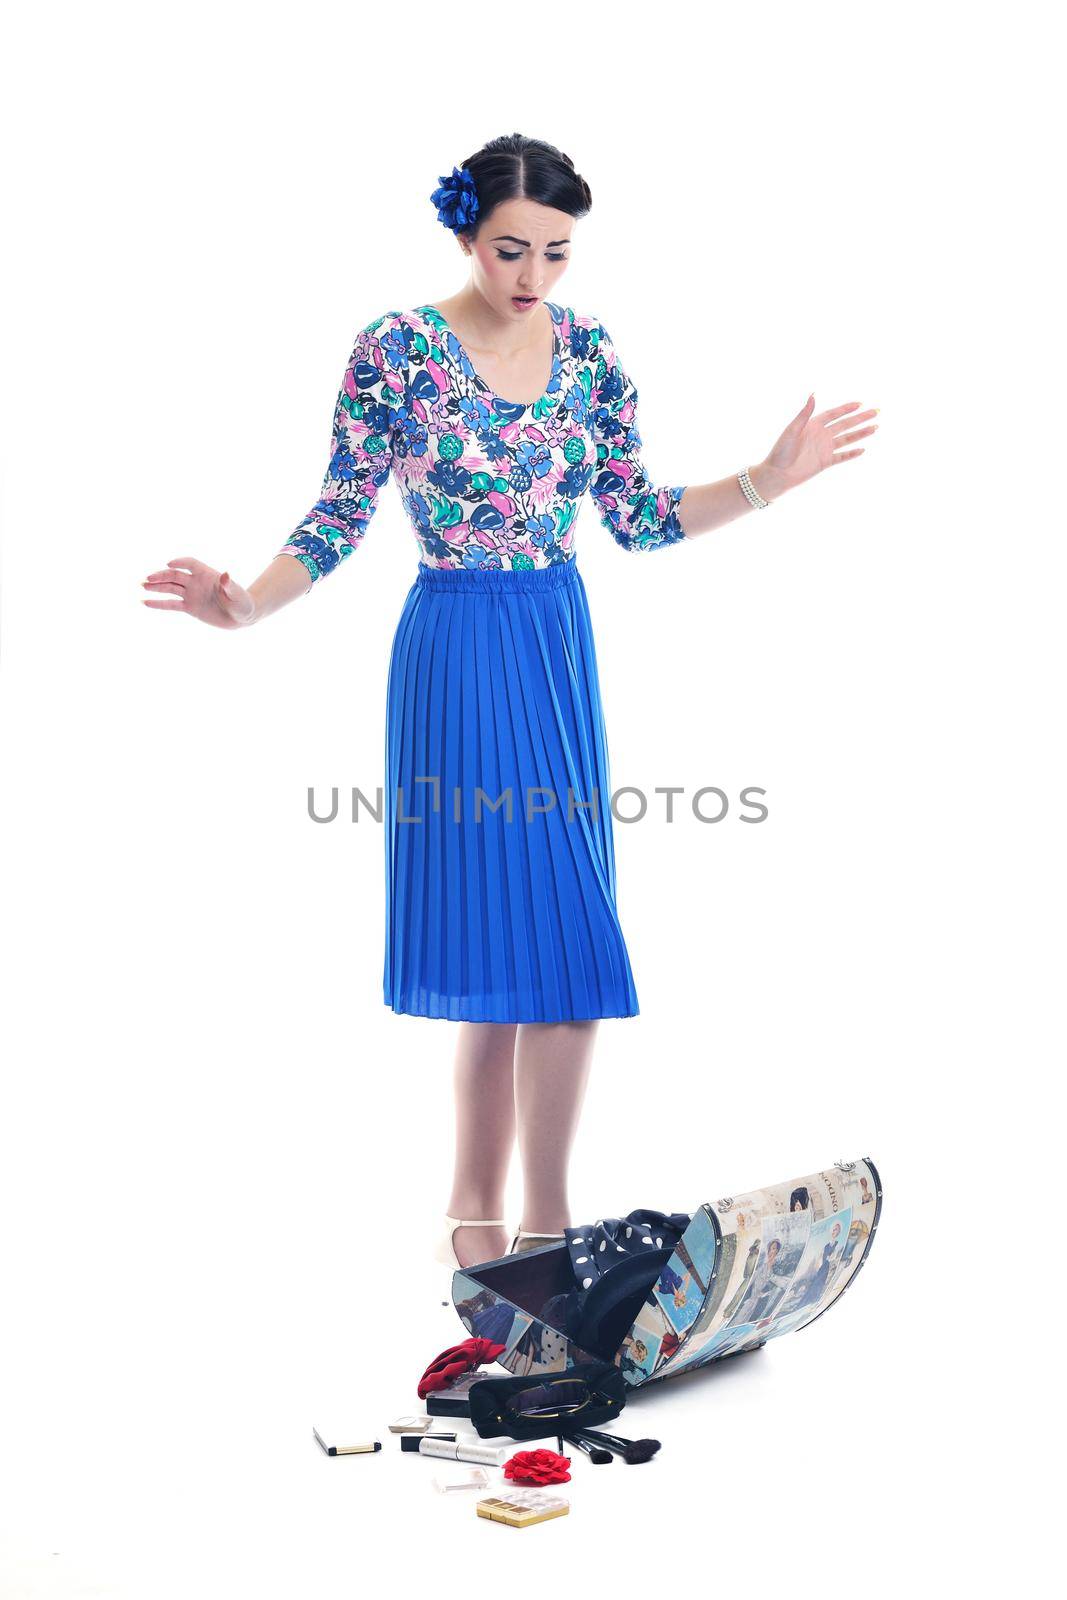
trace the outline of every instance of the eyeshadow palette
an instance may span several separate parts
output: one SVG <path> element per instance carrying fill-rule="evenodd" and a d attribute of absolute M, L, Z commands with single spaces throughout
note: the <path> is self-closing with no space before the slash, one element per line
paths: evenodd
<path fill-rule="evenodd" d="M 476 1509 L 479 1517 L 517 1527 L 524 1527 L 570 1513 L 569 1501 L 563 1496 L 546 1493 L 540 1489 L 516 1490 L 477 1501 Z"/>

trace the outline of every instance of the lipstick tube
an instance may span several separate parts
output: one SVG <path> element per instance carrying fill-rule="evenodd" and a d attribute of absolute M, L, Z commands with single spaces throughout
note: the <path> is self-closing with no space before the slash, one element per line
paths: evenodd
<path fill-rule="evenodd" d="M 499 1466 L 505 1449 L 487 1446 L 475 1435 L 456 1435 L 445 1437 L 427 1434 L 422 1436 L 412 1435 L 402 1435 L 400 1439 L 402 1452 L 417 1453 L 436 1458 L 492 1466 Z"/>

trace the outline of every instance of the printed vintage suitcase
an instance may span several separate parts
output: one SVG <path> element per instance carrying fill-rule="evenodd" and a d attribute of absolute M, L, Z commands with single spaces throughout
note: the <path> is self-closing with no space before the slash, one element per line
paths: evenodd
<path fill-rule="evenodd" d="M 700 1206 L 650 1289 L 639 1289 L 640 1307 L 612 1357 L 632 1387 L 678 1374 L 810 1324 L 838 1299 L 865 1261 L 879 1222 L 882 1193 L 879 1175 L 868 1157 L 786 1182 Z M 568 1246 L 562 1242 L 454 1272 L 451 1296 L 467 1331 L 505 1344 L 498 1361 L 515 1375 L 571 1368 L 606 1357 L 581 1347 L 543 1313 L 575 1281 Z"/>

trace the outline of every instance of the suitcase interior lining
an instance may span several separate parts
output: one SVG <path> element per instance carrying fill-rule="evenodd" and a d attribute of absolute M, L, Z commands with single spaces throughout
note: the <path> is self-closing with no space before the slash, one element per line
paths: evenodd
<path fill-rule="evenodd" d="M 542 1307 L 552 1296 L 574 1289 L 574 1276 L 566 1243 L 559 1243 L 463 1269 L 465 1276 L 497 1294 L 524 1312 L 539 1318 Z"/>

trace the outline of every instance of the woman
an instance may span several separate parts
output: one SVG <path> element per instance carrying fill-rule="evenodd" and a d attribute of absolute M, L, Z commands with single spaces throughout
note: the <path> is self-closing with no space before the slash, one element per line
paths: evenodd
<path fill-rule="evenodd" d="M 832 464 L 860 456 L 866 413 L 850 403 L 815 416 L 811 395 L 764 459 L 739 474 L 699 486 L 653 486 L 643 466 L 634 387 L 602 322 L 550 298 L 573 256 L 577 221 L 591 210 L 590 187 L 556 147 L 516 134 L 494 139 L 441 182 L 430 197 L 470 265 L 466 286 L 446 301 L 382 314 L 359 331 L 335 409 L 331 457 L 319 498 L 263 573 L 246 588 L 193 558 L 175 558 L 145 579 L 148 606 L 184 612 L 217 627 L 247 627 L 312 589 L 358 549 L 390 473 L 396 475 L 419 544 L 418 576 L 407 594 L 393 640 L 387 694 L 385 1002 L 398 1012 L 461 1022 L 454 1068 L 457 1132 L 454 1181 L 440 1257 L 456 1266 L 500 1257 L 507 1243 L 500 1205 L 516 1133 L 524 1177 L 524 1210 L 511 1249 L 536 1246 L 568 1226 L 567 1171 L 599 1017 L 637 1015 L 637 995 L 617 912 L 608 755 L 590 614 L 575 555 L 575 516 L 588 490 L 606 527 L 626 552 L 666 551 L 765 505 Z"/>

